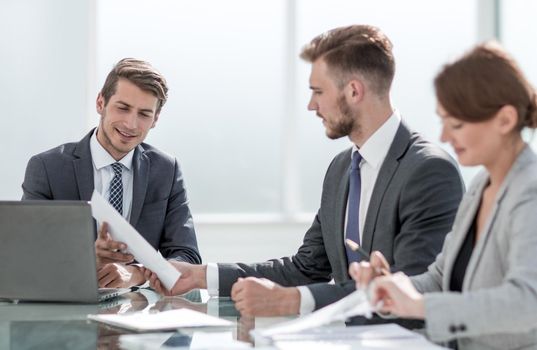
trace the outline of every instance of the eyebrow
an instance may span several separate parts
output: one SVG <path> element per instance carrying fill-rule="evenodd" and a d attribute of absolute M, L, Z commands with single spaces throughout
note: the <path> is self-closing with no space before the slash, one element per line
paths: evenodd
<path fill-rule="evenodd" d="M 140 112 L 150 113 L 154 114 L 156 112 L 152 109 L 148 109 L 147 108 L 143 109 L 140 109 Z M 133 106 L 125 102 L 121 101 L 116 101 L 116 103 L 123 105 L 130 108 L 133 108 Z"/>

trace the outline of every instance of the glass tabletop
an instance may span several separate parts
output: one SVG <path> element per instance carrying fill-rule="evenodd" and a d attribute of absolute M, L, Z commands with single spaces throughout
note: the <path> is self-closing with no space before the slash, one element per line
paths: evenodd
<path fill-rule="evenodd" d="M 0 302 L 0 349 L 20 350 L 25 349 L 115 349 L 202 348 L 203 342 L 222 343 L 231 340 L 239 340 L 255 346 L 254 340 L 250 337 L 250 331 L 255 328 L 262 328 L 289 319 L 280 317 L 262 318 L 241 317 L 230 298 L 210 298 L 206 290 L 196 290 L 182 296 L 172 297 L 164 297 L 149 289 L 141 289 L 136 292 L 132 292 L 99 304 L 92 305 L 78 304 L 42 303 L 21 302 L 17 304 Z M 231 321 L 234 326 L 225 328 L 216 327 L 188 328 L 174 332 L 152 333 L 138 333 L 87 320 L 87 314 L 125 314 L 139 311 L 158 312 L 186 308 Z"/>

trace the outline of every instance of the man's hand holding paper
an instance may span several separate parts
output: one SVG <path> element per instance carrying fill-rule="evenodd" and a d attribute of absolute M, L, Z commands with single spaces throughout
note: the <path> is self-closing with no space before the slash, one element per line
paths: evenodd
<path fill-rule="evenodd" d="M 152 271 L 148 268 L 144 268 L 144 276 L 150 283 L 151 288 L 163 295 L 169 296 L 174 295 L 181 295 L 193 289 L 207 289 L 206 278 L 206 265 L 195 265 L 188 263 L 176 261 L 170 261 L 170 264 L 180 273 L 180 277 L 171 288 L 165 287 L 159 278 L 158 274 Z"/>
<path fill-rule="evenodd" d="M 108 231 L 108 226 L 106 222 L 103 222 L 100 226 L 98 236 L 95 245 L 97 267 L 100 268 L 107 264 L 114 263 L 124 263 L 124 264 L 132 262 L 134 259 L 133 255 L 125 253 L 127 246 L 125 243 L 113 240 Z"/>
<path fill-rule="evenodd" d="M 109 250 L 121 249 L 123 244 L 127 251 L 139 262 L 157 274 L 165 287 L 171 289 L 182 274 L 177 270 L 156 251 L 99 193 L 94 191 L 91 201 L 92 213 L 94 218 L 100 223 L 108 223 L 104 230 L 102 226 L 99 234 L 101 241 L 96 244 L 96 251 L 98 244 L 101 255 L 100 259 L 104 258 L 109 259 L 123 255 L 121 252 L 115 252 Z M 112 241 L 108 240 L 108 236 L 105 235 L 106 228 L 111 237 Z"/>

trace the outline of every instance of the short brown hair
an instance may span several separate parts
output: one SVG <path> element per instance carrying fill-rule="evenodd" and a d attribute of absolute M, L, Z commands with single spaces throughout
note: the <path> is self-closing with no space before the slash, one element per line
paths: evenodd
<path fill-rule="evenodd" d="M 379 95 L 385 95 L 389 93 L 395 72 L 395 63 L 392 51 L 392 44 L 388 37 L 376 27 L 365 25 L 354 25 L 350 26 L 335 28 L 316 37 L 301 50 L 300 58 L 312 63 L 322 57 L 331 71 L 336 74 L 336 80 L 341 87 L 349 81 L 351 74 L 360 73 L 370 84 L 372 89 Z"/>
<path fill-rule="evenodd" d="M 517 110 L 519 122 L 518 130 L 527 127 L 533 128 L 537 127 L 537 110 L 535 90 L 528 81 L 512 57 L 496 42 L 488 42 L 477 46 L 457 60 L 444 66 L 434 80 L 434 84 L 438 101 L 449 114 L 459 119 L 469 122 L 481 122 L 491 118 L 504 106 L 508 105 L 512 106 Z"/>
<path fill-rule="evenodd" d="M 121 78 L 126 79 L 131 82 L 144 91 L 152 93 L 158 100 L 156 114 L 159 114 L 162 107 L 165 103 L 167 99 L 168 88 L 165 78 L 154 68 L 147 62 L 132 58 L 124 58 L 117 63 L 109 73 L 101 90 L 101 94 L 103 97 L 106 105 L 111 97 L 115 94 L 118 80 Z"/>

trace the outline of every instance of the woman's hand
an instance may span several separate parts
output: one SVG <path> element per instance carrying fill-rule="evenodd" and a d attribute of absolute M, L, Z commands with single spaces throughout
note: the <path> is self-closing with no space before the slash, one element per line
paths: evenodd
<path fill-rule="evenodd" d="M 359 263 L 353 262 L 349 267 L 349 274 L 356 282 L 356 288 L 358 289 L 367 287 L 373 279 L 383 275 L 389 274 L 390 267 L 385 257 L 378 251 L 374 251 L 371 255 L 370 262 L 363 261 Z"/>
<path fill-rule="evenodd" d="M 405 318 L 425 319 L 425 312 L 423 295 L 416 290 L 409 277 L 401 272 L 392 275 L 379 277 L 374 280 L 371 286 L 371 293 L 372 297 L 371 302 L 372 305 L 379 305 L 380 311 L 390 313 Z"/>

